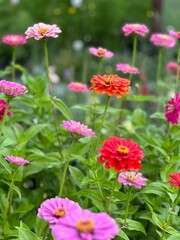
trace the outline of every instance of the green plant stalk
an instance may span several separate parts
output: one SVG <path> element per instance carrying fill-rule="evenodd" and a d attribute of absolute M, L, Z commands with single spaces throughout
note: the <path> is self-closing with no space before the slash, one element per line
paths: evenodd
<path fill-rule="evenodd" d="M 3 131 L 6 119 L 6 118 L 8 111 L 10 101 L 12 98 L 11 99 L 8 95 L 7 98 L 7 102 L 4 114 L 1 124 L 0 132 L 0 136 L 1 136 Z"/>
<path fill-rule="evenodd" d="M 15 70 L 16 56 L 16 46 L 13 46 L 12 49 L 12 82 L 16 81 L 15 80 Z"/>
<path fill-rule="evenodd" d="M 98 70 L 97 75 L 101 73 L 101 68 L 102 58 L 100 57 L 98 57 Z"/>
<path fill-rule="evenodd" d="M 94 171 L 93 174 L 94 172 L 94 176 L 97 184 L 98 190 L 102 199 L 103 202 L 104 200 L 105 199 L 102 191 L 100 186 L 99 181 L 97 178 L 97 172 Z"/>
<path fill-rule="evenodd" d="M 114 194 L 115 189 L 117 182 L 119 174 L 120 173 L 117 173 L 115 179 L 114 178 L 114 183 L 113 183 L 111 191 L 110 196 L 108 200 L 106 206 L 106 210 L 108 214 L 109 212 L 109 208 L 112 198 Z"/>
<path fill-rule="evenodd" d="M 48 224 L 44 230 L 44 232 L 42 240 L 45 240 L 47 235 L 48 235 L 49 231 L 49 226 Z"/>
<path fill-rule="evenodd" d="M 178 65 L 176 73 L 176 86 L 178 86 L 179 76 L 179 72 L 180 58 L 180 41 L 178 38 L 178 49 L 177 62 Z"/>
<path fill-rule="evenodd" d="M 161 75 L 162 61 L 162 47 L 159 48 L 158 59 L 158 64 L 156 76 L 156 81 L 158 85 L 158 81 L 161 79 Z"/>
<path fill-rule="evenodd" d="M 133 36 L 133 47 L 132 62 L 131 64 L 134 68 L 136 59 L 137 47 L 137 36 L 135 33 Z M 131 82 L 132 78 L 132 74 L 129 75 L 129 79 Z"/>
<path fill-rule="evenodd" d="M 124 222 L 124 226 L 126 226 L 126 225 L 128 214 L 130 202 L 131 193 L 132 189 L 133 188 L 129 186 L 128 192 L 128 196 L 126 209 Z"/>

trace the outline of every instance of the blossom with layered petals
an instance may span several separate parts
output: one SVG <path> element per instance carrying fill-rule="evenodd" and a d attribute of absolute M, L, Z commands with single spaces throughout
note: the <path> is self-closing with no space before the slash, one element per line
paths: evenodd
<path fill-rule="evenodd" d="M 114 54 L 110 51 L 104 48 L 98 47 L 100 48 L 96 48 L 93 47 L 89 48 L 90 55 L 91 54 L 100 58 L 104 58 L 103 57 L 109 58 L 113 57 Z"/>
<path fill-rule="evenodd" d="M 0 99 L 0 120 L 2 120 L 4 116 L 5 111 L 7 103 L 4 99 Z M 8 111 L 7 114 L 7 115 L 11 116 L 12 114 L 12 112 Z M 12 106 L 8 106 L 8 110 L 9 110 L 13 107 Z"/>
<path fill-rule="evenodd" d="M 171 180 L 170 180 L 167 182 L 174 186 L 179 188 L 180 190 L 180 173 L 173 173 L 169 175 L 169 176 Z"/>
<path fill-rule="evenodd" d="M 122 172 L 119 174 L 118 181 L 119 182 L 126 186 L 126 185 L 133 186 L 137 188 L 142 188 L 142 186 L 146 186 L 147 185 L 146 180 L 147 180 L 146 178 L 142 178 L 142 173 L 138 172 L 132 172 L 134 171 L 128 172 L 129 171 L 125 172 Z"/>
<path fill-rule="evenodd" d="M 144 24 L 135 23 L 133 24 L 125 24 L 122 28 L 122 30 L 125 36 L 128 36 L 134 33 L 143 37 L 149 32 L 149 31 L 148 27 Z"/>
<path fill-rule="evenodd" d="M 117 75 L 110 74 L 107 74 L 103 75 L 96 75 L 91 79 L 91 83 L 94 85 L 90 87 L 90 91 L 94 91 L 99 94 L 101 94 L 105 93 L 109 96 L 115 95 L 117 98 L 121 98 L 123 96 L 121 95 L 129 94 L 130 85 L 130 81 L 128 79 L 122 78 Z"/>
<path fill-rule="evenodd" d="M 88 90 L 88 88 L 86 84 L 84 84 L 77 82 L 72 82 L 68 84 L 68 88 L 70 91 L 79 92 L 87 92 Z"/>
<path fill-rule="evenodd" d="M 69 214 L 73 211 L 80 208 L 79 204 L 67 198 L 52 198 L 45 200 L 40 206 L 40 207 L 38 210 L 38 217 L 44 219 L 44 220 L 49 222 L 49 224 L 56 224 L 59 218 L 62 218 Z"/>
<path fill-rule="evenodd" d="M 43 23 L 36 23 L 38 24 L 34 24 L 34 26 L 28 28 L 25 33 L 26 35 L 27 40 L 29 38 L 35 38 L 37 40 L 41 40 L 41 39 L 50 37 L 57 38 L 60 33 L 62 32 L 59 27 L 55 24 L 51 25 Z"/>
<path fill-rule="evenodd" d="M 173 61 L 168 63 L 167 62 L 166 69 L 167 72 L 172 74 L 175 75 L 177 74 L 177 70 L 178 70 L 180 75 L 180 65 L 179 65 L 175 62 Z"/>
<path fill-rule="evenodd" d="M 126 140 L 123 138 L 119 138 L 115 136 L 110 136 L 109 139 L 104 141 L 103 143 L 103 147 L 99 149 L 100 158 L 99 156 L 98 161 L 98 162 L 103 163 L 105 162 L 105 168 L 109 169 L 110 168 L 114 168 L 116 172 L 123 171 L 134 170 L 139 171 L 141 168 L 141 160 L 144 156 L 143 152 L 140 148 L 137 143 L 134 142 L 130 139 Z"/>
<path fill-rule="evenodd" d="M 180 39 L 180 32 L 172 31 L 170 31 L 169 34 L 170 36 L 176 38 L 176 39 Z"/>
<path fill-rule="evenodd" d="M 94 213 L 90 212 L 92 211 L 79 209 L 74 211 L 70 214 L 68 215 L 64 218 L 60 218 L 57 223 L 57 224 L 50 226 L 52 230 L 52 234 L 55 238 L 55 240 L 89 240 L 107 240 L 114 239 L 114 237 L 118 234 L 119 230 L 118 226 L 113 218 L 111 217 L 106 213 Z"/>
<path fill-rule="evenodd" d="M 79 123 L 81 122 L 77 122 L 73 120 L 67 121 L 63 120 L 65 121 L 62 121 L 62 127 L 66 129 L 72 133 L 77 135 L 81 137 L 94 137 L 95 135 L 96 134 L 92 131 L 93 130 L 87 127 L 89 126 Z"/>
<path fill-rule="evenodd" d="M 118 63 L 120 64 L 116 64 L 116 70 L 119 71 L 123 72 L 125 74 L 138 74 L 139 72 L 138 68 L 135 67 L 128 64 L 124 64 Z"/>
<path fill-rule="evenodd" d="M 5 94 L 12 97 L 19 96 L 20 96 L 26 93 L 27 91 L 28 93 L 28 89 L 24 86 L 18 83 L 14 82 L 7 81 L 5 80 L 1 80 L 0 83 L 0 91 Z"/>
<path fill-rule="evenodd" d="M 6 35 L 2 37 L 2 42 L 5 44 L 12 46 L 22 45 L 26 44 L 27 40 L 26 39 L 23 35 L 13 34 L 10 34 Z"/>
<path fill-rule="evenodd" d="M 179 119 L 180 107 L 180 93 L 176 93 L 175 97 L 171 98 L 168 102 L 165 109 L 165 116 L 167 120 L 167 122 L 171 122 L 174 125 L 178 124 Z"/>
<path fill-rule="evenodd" d="M 4 159 L 16 165 L 25 165 L 31 163 L 29 161 L 24 159 L 24 158 L 16 156 L 8 155 L 10 156 L 8 156 Z"/>
<path fill-rule="evenodd" d="M 150 40 L 155 46 L 170 48 L 174 47 L 176 42 L 175 41 L 171 36 L 165 34 L 155 33 L 151 35 Z"/>

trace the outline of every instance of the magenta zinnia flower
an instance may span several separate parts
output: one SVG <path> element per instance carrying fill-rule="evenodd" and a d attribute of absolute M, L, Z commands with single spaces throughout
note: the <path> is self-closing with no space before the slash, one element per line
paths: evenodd
<path fill-rule="evenodd" d="M 4 99 L 0 99 L 0 120 L 2 120 L 4 116 L 5 111 L 7 103 Z M 11 116 L 12 114 L 13 113 L 8 111 L 7 114 L 7 115 Z M 13 107 L 11 106 L 9 106 L 8 109 L 9 110 Z"/>
<path fill-rule="evenodd" d="M 87 92 L 88 90 L 88 88 L 86 84 L 84 84 L 77 82 L 72 82 L 68 84 L 68 88 L 70 91 L 79 92 Z"/>
<path fill-rule="evenodd" d="M 26 39 L 23 35 L 11 34 L 7 35 L 6 35 L 2 37 L 2 42 L 5 44 L 13 46 L 22 45 L 26 44 L 27 40 Z"/>
<path fill-rule="evenodd" d="M 81 209 L 80 208 L 79 204 L 66 198 L 52 198 L 46 200 L 41 204 L 39 209 L 38 210 L 38 217 L 43 219 L 47 221 L 51 224 L 56 224 L 59 218 L 62 218 L 69 214 L 77 209 Z"/>
<path fill-rule="evenodd" d="M 172 74 L 175 75 L 177 74 L 177 70 L 179 67 L 179 75 L 180 73 L 180 65 L 179 65 L 175 62 L 169 62 L 166 66 L 166 70 L 167 72 Z"/>
<path fill-rule="evenodd" d="M 72 133 L 80 136 L 81 137 L 94 137 L 95 135 L 95 133 L 85 125 L 80 123 L 81 122 L 77 122 L 73 120 L 69 121 L 62 121 L 62 127 L 66 129 Z"/>
<path fill-rule="evenodd" d="M 89 50 L 90 54 L 91 54 L 100 58 L 107 57 L 105 58 L 109 58 L 113 57 L 114 54 L 110 51 L 106 49 L 100 47 L 98 48 L 91 47 L 90 49 L 89 47 Z"/>
<path fill-rule="evenodd" d="M 122 28 L 122 30 L 125 36 L 129 36 L 129 35 L 134 33 L 143 37 L 149 32 L 149 30 L 147 26 L 143 24 L 135 23 L 133 24 L 125 24 Z"/>
<path fill-rule="evenodd" d="M 119 71 L 123 72 L 125 74 L 138 74 L 139 72 L 138 68 L 132 66 L 128 64 L 120 64 L 120 63 L 116 65 L 116 70 Z"/>
<path fill-rule="evenodd" d="M 34 24 L 34 26 L 28 28 L 25 33 L 27 35 L 26 38 L 29 39 L 27 38 L 32 38 L 32 37 L 36 39 L 36 40 L 40 40 L 44 38 L 50 37 L 57 38 L 60 33 L 62 32 L 58 26 L 54 24 L 52 25 L 41 23 L 37 23 L 39 24 Z"/>
<path fill-rule="evenodd" d="M 10 155 L 8 156 L 4 159 L 16 165 L 25 165 L 31 163 L 29 161 L 24 159 L 24 158 Z"/>
<path fill-rule="evenodd" d="M 171 32 L 170 30 L 169 35 L 177 39 L 180 39 L 180 32 L 172 31 Z"/>
<path fill-rule="evenodd" d="M 165 34 L 155 33 L 151 35 L 150 40 L 155 46 L 170 48 L 174 47 L 175 43 L 176 43 L 174 39 L 170 36 Z"/>
<path fill-rule="evenodd" d="M 133 171 L 129 172 L 122 172 L 119 174 L 118 181 L 119 182 L 126 186 L 126 185 L 133 186 L 137 188 L 142 188 L 140 187 L 145 186 L 147 185 L 146 182 L 147 179 L 146 178 L 142 178 L 142 174 L 138 172 L 134 172 Z"/>
<path fill-rule="evenodd" d="M 25 86 L 24 86 L 18 83 L 14 82 L 7 81 L 5 80 L 1 80 L 0 83 L 0 91 L 5 94 L 12 97 L 19 96 L 24 94 L 29 91 L 27 89 Z"/>
<path fill-rule="evenodd" d="M 179 119 L 180 105 L 180 93 L 176 93 L 175 97 L 171 98 L 171 100 L 167 103 L 165 112 L 165 116 L 167 120 L 167 122 L 171 122 L 173 125 L 178 124 Z"/>
<path fill-rule="evenodd" d="M 180 173 L 173 173 L 168 176 L 172 179 L 167 182 L 174 186 L 179 188 L 180 190 Z"/>
<path fill-rule="evenodd" d="M 79 209 L 72 212 L 64 218 L 59 219 L 57 224 L 51 226 L 52 230 L 52 234 L 55 238 L 57 240 L 91 240 L 107 240 L 114 239 L 114 237 L 118 234 L 119 230 L 119 229 L 114 219 L 109 216 L 108 214 L 104 213 L 94 213 L 90 212 L 92 211 Z"/>

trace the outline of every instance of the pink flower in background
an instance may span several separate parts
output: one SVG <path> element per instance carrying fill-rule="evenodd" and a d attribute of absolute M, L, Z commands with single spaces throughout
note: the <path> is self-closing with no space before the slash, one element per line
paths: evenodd
<path fill-rule="evenodd" d="M 60 33 L 62 32 L 58 26 L 54 24 L 52 25 L 41 23 L 37 23 L 39 24 L 34 24 L 34 26 L 28 28 L 26 32 L 24 33 L 28 36 L 26 36 L 27 40 L 28 38 L 32 38 L 32 37 L 36 39 L 36 40 L 40 40 L 44 38 L 50 37 L 57 38 Z"/>
<path fill-rule="evenodd" d="M 172 179 L 168 181 L 168 183 L 175 187 L 178 187 L 180 190 L 180 173 L 173 173 L 168 176 Z"/>
<path fill-rule="evenodd" d="M 23 35 L 11 34 L 7 35 L 6 35 L 2 37 L 2 42 L 5 44 L 13 46 L 22 45 L 26 44 L 27 40 L 26 39 Z"/>
<path fill-rule="evenodd" d="M 4 99 L 0 99 L 0 120 L 2 120 L 4 116 L 5 111 L 7 103 Z M 13 113 L 8 111 L 7 114 L 7 115 L 11 116 L 12 114 Z M 11 106 L 9 106 L 8 109 L 9 110 L 13 107 Z"/>
<path fill-rule="evenodd" d="M 81 137 L 94 137 L 95 135 L 95 133 L 85 125 L 80 123 L 81 122 L 77 122 L 73 120 L 69 121 L 62 121 L 62 127 L 66 129 L 72 133 L 79 135 Z"/>
<path fill-rule="evenodd" d="M 169 62 L 166 66 L 166 70 L 167 72 L 172 74 L 175 75 L 177 74 L 177 70 L 179 67 L 179 75 L 180 73 L 180 66 L 175 62 Z"/>
<path fill-rule="evenodd" d="M 38 217 L 43 219 L 47 221 L 51 224 L 56 224 L 59 218 L 63 218 L 64 217 L 68 214 L 72 212 L 77 209 L 81 209 L 80 208 L 79 204 L 66 198 L 52 198 L 45 200 L 40 206 L 40 207 L 38 210 Z"/>
<path fill-rule="evenodd" d="M 151 35 L 150 40 L 155 46 L 170 48 L 174 47 L 176 42 L 175 41 L 171 36 L 165 34 L 155 33 Z"/>
<path fill-rule="evenodd" d="M 64 218 L 59 219 L 57 224 L 51 226 L 52 230 L 52 234 L 55 238 L 57 240 L 65 240 L 69 239 L 74 240 L 107 240 L 114 239 L 114 237 L 118 234 L 119 230 L 118 226 L 113 218 L 111 217 L 106 213 L 93 213 L 91 212 L 92 211 L 79 209 L 72 212 L 73 213 L 68 215 Z"/>
<path fill-rule="evenodd" d="M 25 165 L 31 163 L 29 161 L 24 159 L 24 158 L 10 155 L 8 156 L 4 159 L 16 165 Z"/>
<path fill-rule="evenodd" d="M 91 47 L 90 49 L 89 47 L 89 50 L 90 54 L 91 54 L 98 57 L 103 58 L 104 57 L 109 58 L 113 57 L 114 54 L 110 51 L 106 49 L 100 47 L 98 48 Z"/>
<path fill-rule="evenodd" d="M 147 26 L 143 24 L 135 23 L 133 24 L 125 24 L 122 28 L 122 30 L 125 36 L 129 36 L 129 35 L 134 33 L 143 37 L 149 32 L 149 30 Z"/>
<path fill-rule="evenodd" d="M 180 105 L 180 93 L 176 93 L 175 97 L 171 98 L 170 102 L 169 100 L 166 106 L 165 112 L 165 116 L 167 120 L 167 122 L 171 122 L 173 125 L 178 124 L 179 119 Z"/>
<path fill-rule="evenodd" d="M 123 72 L 125 74 L 138 74 L 139 72 L 138 68 L 132 66 L 128 64 L 120 64 L 120 63 L 116 65 L 116 70 L 119 71 Z"/>
<path fill-rule="evenodd" d="M 170 36 L 176 38 L 176 39 L 180 39 L 180 32 L 170 31 L 169 34 Z"/>
<path fill-rule="evenodd" d="M 68 88 L 70 91 L 79 92 L 87 92 L 88 90 L 88 88 L 86 84 L 84 84 L 77 82 L 72 82 L 68 84 Z"/>
<path fill-rule="evenodd" d="M 119 174 L 118 181 L 119 182 L 126 186 L 126 185 L 133 186 L 137 188 L 142 188 L 140 187 L 145 186 L 147 185 L 146 182 L 147 179 L 146 178 L 142 178 L 142 174 L 138 172 L 134 172 L 133 171 L 129 172 L 122 172 Z"/>
<path fill-rule="evenodd" d="M 14 82 L 7 81 L 5 80 L 1 80 L 0 83 L 0 91 L 5 94 L 12 97 L 19 96 L 24 94 L 29 91 L 27 89 L 25 86 L 24 86 L 18 83 Z"/>

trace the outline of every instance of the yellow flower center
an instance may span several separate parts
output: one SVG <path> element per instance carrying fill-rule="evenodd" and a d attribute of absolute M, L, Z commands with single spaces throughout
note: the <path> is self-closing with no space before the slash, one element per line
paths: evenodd
<path fill-rule="evenodd" d="M 125 154 L 129 153 L 130 149 L 129 151 L 129 148 L 121 145 L 119 145 L 117 149 L 118 152 L 122 154 Z"/>
<path fill-rule="evenodd" d="M 128 181 L 133 182 L 137 177 L 137 176 L 130 172 L 128 175 L 127 179 Z"/>
<path fill-rule="evenodd" d="M 103 56 L 107 51 L 107 50 L 102 48 L 98 48 L 97 50 L 97 54 L 101 56 Z"/>
<path fill-rule="evenodd" d="M 58 207 L 54 212 L 54 215 L 57 217 L 63 217 L 66 213 L 66 209 L 62 207 Z"/>
<path fill-rule="evenodd" d="M 41 35 L 42 33 L 42 35 L 46 33 L 47 33 L 48 29 L 49 28 L 39 28 L 39 30 L 38 30 Z"/>
<path fill-rule="evenodd" d="M 92 231 L 94 227 L 94 221 L 91 219 L 82 219 L 78 221 L 76 226 L 78 230 L 82 232 L 87 233 Z"/>
<path fill-rule="evenodd" d="M 107 76 L 105 80 L 107 83 L 113 83 L 115 80 L 113 76 Z"/>

